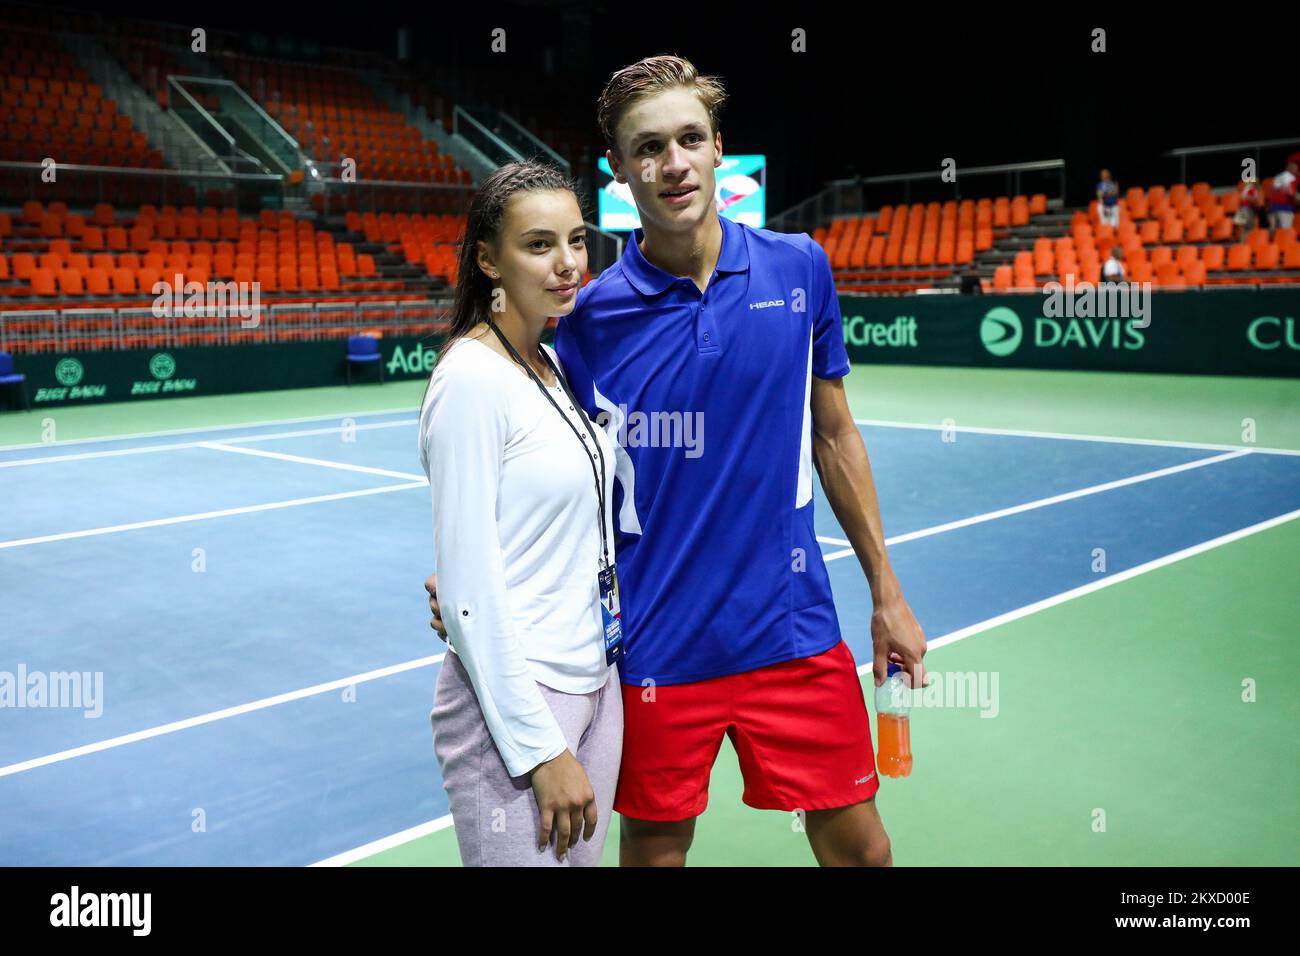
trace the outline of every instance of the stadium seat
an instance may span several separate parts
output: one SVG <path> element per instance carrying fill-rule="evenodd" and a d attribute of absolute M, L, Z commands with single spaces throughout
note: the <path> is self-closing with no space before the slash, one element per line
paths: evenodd
<path fill-rule="evenodd" d="M 21 280 L 30 281 L 37 266 L 35 256 L 28 252 L 20 252 L 14 254 L 10 263 L 13 277 Z"/>
<path fill-rule="evenodd" d="M 136 290 L 136 273 L 130 269 L 124 268 L 117 268 L 112 271 L 111 278 L 113 292 L 119 294 L 134 294 Z"/>
<path fill-rule="evenodd" d="M 138 292 L 142 294 L 154 295 L 153 288 L 163 279 L 160 270 L 145 266 L 141 266 L 136 272 L 136 281 Z M 171 284 L 173 277 L 168 277 L 166 281 Z"/>
<path fill-rule="evenodd" d="M 70 268 L 66 268 L 59 271 L 56 275 L 60 294 L 71 296 L 80 296 L 86 293 L 82 271 Z"/>
<path fill-rule="evenodd" d="M 31 288 L 34 295 L 46 297 L 53 297 L 58 294 L 55 282 L 55 275 L 53 271 L 47 268 L 37 268 L 31 274 Z"/>

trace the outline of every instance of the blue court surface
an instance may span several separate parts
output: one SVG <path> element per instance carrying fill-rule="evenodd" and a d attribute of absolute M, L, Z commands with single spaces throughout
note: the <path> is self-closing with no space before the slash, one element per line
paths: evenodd
<path fill-rule="evenodd" d="M 307 865 L 447 815 L 427 718 L 444 647 L 431 630 L 421 581 L 433 569 L 430 503 L 417 455 L 414 411 L 0 450 L 0 672 L 102 674 L 102 695 L 80 705 L 6 708 L 0 730 L 0 863 L 42 865 Z M 932 646 L 978 631 L 989 622 L 1233 534 L 1300 512 L 1300 454 L 1248 449 L 863 423 L 896 570 Z M 870 661 L 870 598 L 864 578 L 818 486 L 818 521 L 846 640 L 860 663 Z M 1105 572 L 1095 570 L 1096 549 L 1105 549 Z"/>

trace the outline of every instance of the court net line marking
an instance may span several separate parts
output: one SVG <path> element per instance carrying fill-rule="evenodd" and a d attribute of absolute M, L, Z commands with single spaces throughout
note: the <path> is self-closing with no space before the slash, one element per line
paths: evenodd
<path fill-rule="evenodd" d="M 1169 440 L 1132 438 L 969 426 L 953 426 L 952 431 L 1000 436 L 1085 441 L 1116 444 L 1131 444 L 1219 451 L 1248 450 L 1256 453 L 1300 456 L 1300 450 L 1265 447 L 1250 447 Z M 0 468 L 54 462 L 60 462 L 192 448 L 204 442 L 197 441 L 153 445 L 130 449 L 118 449 L 0 461 Z M 265 441 L 337 433 L 349 429 L 357 431 L 419 424 L 417 419 L 403 419 L 394 421 L 229 437 L 223 443 Z M 928 423 L 916 423 L 854 418 L 855 424 L 891 428 L 942 431 L 948 426 Z M 111 439 L 88 439 L 44 444 L 0 446 L 0 454 L 11 450 L 31 448 L 50 448 L 82 442 L 105 441 Z M 396 409 L 387 411 L 344 416 L 324 416 L 320 418 L 284 420 L 285 424 L 300 421 L 327 420 L 393 413 L 418 409 Z M 176 430 L 176 434 L 190 433 L 259 426 L 251 424 L 236 426 L 218 426 L 208 429 Z M 120 436 L 121 439 L 171 434 L 167 432 L 143 433 L 139 436 Z M 279 422 L 265 422 L 262 426 L 274 424 Z"/>
<path fill-rule="evenodd" d="M 106 450 L 0 461 L 0 468 L 84 460 L 189 449 L 217 443 L 204 440 L 144 446 L 133 448 Z M 399 420 L 392 422 L 370 423 L 244 436 L 235 436 L 225 439 L 223 443 L 267 441 L 339 433 L 345 431 L 364 431 L 402 426 L 412 424 L 413 420 Z"/>
<path fill-rule="evenodd" d="M 0 444 L 0 453 L 17 450 L 50 448 L 67 446 L 242 429 L 250 429 L 337 419 L 350 419 L 416 412 L 420 410 L 419 405 L 368 411 L 253 421 L 241 423 L 119 434 L 51 442 L 37 442 L 7 445 Z M 1154 445 L 1172 447 L 1202 448 L 1209 450 L 1232 450 L 1240 446 L 1168 440 L 1051 432 L 976 426 L 953 426 L 953 431 L 999 435 Z M 937 424 L 855 418 L 856 423 L 883 427 L 943 430 L 946 426 Z M 1300 449 L 1261 447 L 1251 450 L 1272 454 L 1300 455 Z M 394 424 L 414 424 L 418 419 L 408 419 Z"/>
<path fill-rule="evenodd" d="M 1238 450 L 1220 455 L 1192 461 L 1043 498 L 918 530 L 886 538 L 886 546 L 914 540 L 933 535 L 1095 494 L 1218 463 L 1252 454 L 1253 450 Z M 850 555 L 854 551 L 850 548 L 824 556 L 824 561 L 836 560 Z"/>
<path fill-rule="evenodd" d="M 281 453 L 244 449 L 231 445 L 199 442 L 195 446 L 342 469 L 415 479 L 408 484 L 383 486 L 379 488 L 317 496 L 132 523 L 0 542 L 0 549 L 17 547 L 229 516 L 427 486 L 427 480 L 422 476 Z M 908 541 L 1109 490 L 1232 459 L 1254 453 L 1252 449 L 1239 449 L 1220 455 L 1196 460 L 1020 504 L 887 538 L 886 545 Z M 837 560 L 854 553 L 851 547 L 824 556 L 823 561 Z M 845 545 L 849 543 L 843 539 L 818 537 L 818 542 Z"/>
<path fill-rule="evenodd" d="M 427 484 L 427 479 L 423 475 L 348 463 L 252 448 L 247 448 L 215 442 L 200 442 L 198 446 L 224 452 L 234 453 L 361 473 L 408 480 Z"/>
<path fill-rule="evenodd" d="M 385 492 L 427 487 L 429 482 L 423 475 L 329 460 L 236 446 L 219 442 L 187 442 L 187 447 L 201 448 L 352 472 L 402 479 L 409 483 L 246 506 L 201 513 L 164 518 L 0 542 L 0 549 L 12 548 L 135 530 L 310 504 Z M 818 542 L 842 546 L 850 543 L 844 539 L 817 535 Z"/>
<path fill-rule="evenodd" d="M 382 410 L 266 420 L 242 423 L 173 429 L 82 438 L 51 442 L 37 442 L 7 445 L 0 444 L 0 452 L 16 450 L 57 447 L 178 435 L 292 424 L 339 419 L 347 419 L 406 413 L 418 411 L 418 407 L 404 407 Z"/>
<path fill-rule="evenodd" d="M 0 550 L 117 533 L 258 512 L 274 510 L 426 487 L 428 482 L 420 481 L 299 498 L 193 514 L 146 520 L 137 522 L 4 541 L 0 541 Z"/>
<path fill-rule="evenodd" d="M 1167 440 L 1052 432 L 986 427 L 953 425 L 951 431 L 1004 436 L 1084 441 L 1104 443 L 1150 445 L 1155 446 L 1227 451 L 1244 449 L 1258 453 L 1300 456 L 1300 449 L 1291 449 Z M 896 421 L 854 418 L 856 424 L 882 427 L 941 431 L 949 430 L 949 426 L 939 424 L 900 422 Z"/>
<path fill-rule="evenodd" d="M 6 766 L 0 768 L 0 778 L 168 734 L 321 694 L 344 689 L 359 684 L 439 663 L 445 655 L 439 654 L 397 664 L 238 705 L 100 741 Z"/>
<path fill-rule="evenodd" d="M 1090 583 L 1068 590 L 927 641 L 927 653 L 989 630 L 1094 592 L 1300 518 L 1300 508 L 1180 550 Z M 342 866 L 451 826 L 451 815 L 447 815 L 310 864 L 315 867 Z M 857 673 L 860 678 L 872 672 L 874 663 L 858 665 Z"/>

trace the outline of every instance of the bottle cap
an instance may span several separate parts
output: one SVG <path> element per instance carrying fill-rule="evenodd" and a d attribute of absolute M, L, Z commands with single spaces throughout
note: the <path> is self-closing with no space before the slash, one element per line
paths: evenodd
<path fill-rule="evenodd" d="M 891 677 L 902 670 L 901 665 L 894 662 L 889 662 L 887 668 L 887 678 Z"/>

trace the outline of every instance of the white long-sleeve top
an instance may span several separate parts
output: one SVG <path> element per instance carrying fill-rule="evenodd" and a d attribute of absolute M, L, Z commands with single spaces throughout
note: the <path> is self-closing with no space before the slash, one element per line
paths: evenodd
<path fill-rule="evenodd" d="M 520 776 L 564 752 L 568 744 L 535 683 L 566 693 L 583 694 L 602 688 L 614 668 L 606 664 L 598 579 L 601 550 L 593 451 L 582 407 L 572 407 L 562 387 L 548 389 L 555 402 L 586 439 L 582 443 L 519 365 L 476 339 L 460 339 L 438 358 L 420 415 L 420 459 L 431 483 L 438 597 L 450 648 L 466 666 L 492 737 L 511 775 Z M 615 458 L 613 445 L 602 428 L 591 426 L 605 458 L 606 530 L 610 561 L 615 561 L 611 506 Z M 553 350 L 543 344 L 558 369 L 560 364 Z"/>

